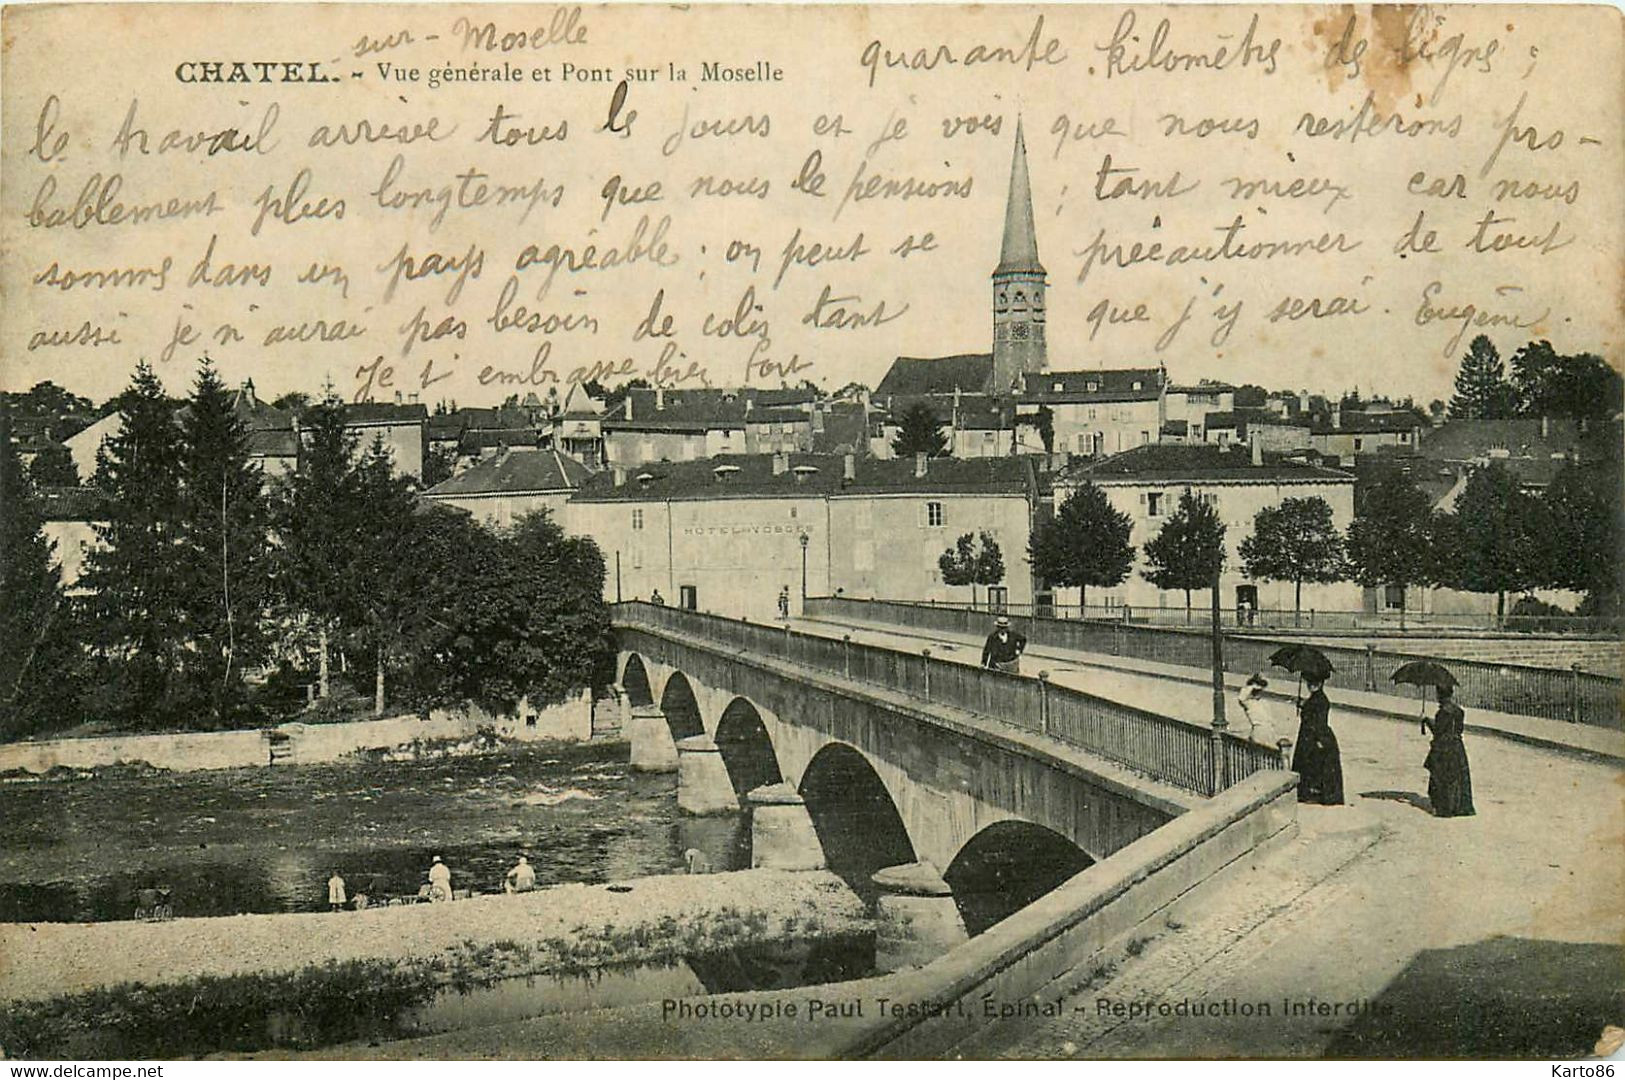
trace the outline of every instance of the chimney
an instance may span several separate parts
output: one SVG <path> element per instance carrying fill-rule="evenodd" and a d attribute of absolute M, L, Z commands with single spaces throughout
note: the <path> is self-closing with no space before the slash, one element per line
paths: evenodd
<path fill-rule="evenodd" d="M 1253 467 L 1261 467 L 1263 464 L 1263 454 L 1261 442 L 1256 431 L 1252 433 L 1250 440 L 1251 454 L 1251 463 Z"/>
<path fill-rule="evenodd" d="M 843 479 L 848 483 L 855 481 L 855 454 L 848 453 L 843 456 Z"/>
<path fill-rule="evenodd" d="M 242 388 L 242 395 L 245 403 L 252 407 L 256 402 L 255 390 L 252 378 L 244 380 Z"/>
<path fill-rule="evenodd" d="M 416 392 L 411 392 L 406 399 L 409 404 L 419 404 L 419 394 Z"/>
<path fill-rule="evenodd" d="M 618 488 L 624 486 L 626 479 L 626 469 L 621 465 L 617 464 L 612 466 L 613 485 Z"/>
<path fill-rule="evenodd" d="M 629 390 L 624 400 L 624 416 L 627 421 L 633 420 L 633 393 Z"/>
<path fill-rule="evenodd" d="M 916 452 L 915 459 L 914 474 L 915 478 L 924 478 L 927 474 L 927 456 L 925 452 Z"/>
<path fill-rule="evenodd" d="M 754 398 L 750 396 L 747 396 L 744 401 L 744 411 L 747 416 L 752 412 L 754 404 Z"/>
<path fill-rule="evenodd" d="M 655 392 L 655 407 L 658 412 L 664 409 L 664 390 L 663 386 L 657 386 Z"/>
<path fill-rule="evenodd" d="M 403 401 L 403 393 L 399 390 L 394 391 L 394 403 L 397 405 L 401 405 Z"/>
<path fill-rule="evenodd" d="M 775 452 L 772 457 L 772 475 L 779 476 L 785 473 L 788 469 L 788 459 L 786 454 L 782 452 Z"/>

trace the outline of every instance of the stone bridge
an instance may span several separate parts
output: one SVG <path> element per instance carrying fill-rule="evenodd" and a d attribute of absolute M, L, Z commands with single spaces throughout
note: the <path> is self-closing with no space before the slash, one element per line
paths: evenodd
<path fill-rule="evenodd" d="M 792 634 L 761 626 L 743 628 L 785 648 L 744 650 L 732 639 L 742 624 L 691 613 L 661 612 L 658 621 L 617 613 L 618 673 L 634 768 L 678 771 L 680 810 L 693 815 L 752 809 L 753 864 L 790 868 L 828 865 L 864 894 L 919 905 L 951 893 L 971 934 L 1202 802 L 1201 798 L 1078 749 L 988 717 L 797 662 Z"/>

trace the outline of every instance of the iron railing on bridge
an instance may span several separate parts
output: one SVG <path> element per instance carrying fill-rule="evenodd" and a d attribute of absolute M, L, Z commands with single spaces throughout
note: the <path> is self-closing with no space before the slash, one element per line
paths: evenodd
<path fill-rule="evenodd" d="M 1049 682 L 1048 677 L 1006 673 L 932 655 L 928 648 L 914 653 L 794 630 L 786 624 L 772 625 L 635 601 L 613 605 L 616 626 L 663 630 L 689 635 L 738 651 L 774 658 L 997 720 L 1067 743 L 1185 790 L 1207 797 L 1261 770 L 1284 767 L 1280 748 L 1256 743 L 1240 735 L 1137 708 Z"/>
<path fill-rule="evenodd" d="M 1460 680 L 1455 699 L 1464 706 L 1617 729 L 1621 728 L 1621 679 L 1587 672 L 1485 661 L 1448 659 L 1442 662 Z M 1211 666 L 1211 644 L 1208 632 L 1102 621 L 1010 615 L 1032 644 L 1051 648 L 1104 654 L 1206 669 Z M 990 613 L 984 610 L 898 601 L 841 598 L 809 598 L 804 605 L 807 615 L 864 620 L 914 628 L 966 634 L 986 634 Z M 1335 667 L 1327 687 L 1347 690 L 1395 692 L 1389 676 L 1404 662 L 1441 658 L 1375 648 L 1317 645 Z M 1228 671 L 1268 671 L 1270 654 L 1290 640 L 1226 631 L 1224 639 L 1225 666 Z"/>

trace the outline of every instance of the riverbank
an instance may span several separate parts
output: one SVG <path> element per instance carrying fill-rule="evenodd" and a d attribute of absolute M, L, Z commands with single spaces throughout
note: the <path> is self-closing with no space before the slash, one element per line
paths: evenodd
<path fill-rule="evenodd" d="M 586 741 L 591 738 L 594 703 L 589 692 L 584 691 L 569 701 L 537 709 L 524 702 L 512 716 L 495 716 L 472 704 L 458 709 L 436 709 L 427 717 L 409 714 L 379 719 L 308 723 L 297 718 L 265 729 L 211 732 L 103 733 L 81 737 L 32 740 L 0 744 L 0 773 L 44 774 L 59 768 L 88 769 L 137 763 L 172 771 L 212 770 L 281 764 L 334 762 L 364 750 L 408 750 L 415 744 L 471 738 L 483 732 L 518 741 Z"/>
<path fill-rule="evenodd" d="M 421 1003 L 444 989 L 482 986 L 521 976 L 574 973 L 672 962 L 769 944 L 858 937 L 873 930 L 861 900 L 834 873 L 752 870 L 710 875 L 667 875 L 608 885 L 563 885 L 526 894 L 353 912 L 177 920 L 163 923 L 0 924 L 0 1042 L 12 1056 L 94 1056 L 118 1049 L 134 1056 L 160 1056 L 272 1045 L 267 1020 L 284 1012 L 326 1021 L 324 1013 L 387 1012 Z"/>

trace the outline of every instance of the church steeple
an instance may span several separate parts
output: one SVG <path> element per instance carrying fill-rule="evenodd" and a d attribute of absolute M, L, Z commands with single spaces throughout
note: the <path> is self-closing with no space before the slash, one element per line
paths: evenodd
<path fill-rule="evenodd" d="M 1039 260 L 1022 121 L 1018 119 L 1010 177 L 1000 261 L 994 274 L 1002 274 L 1017 271 L 1042 274 L 1046 271 Z"/>
<path fill-rule="evenodd" d="M 1047 368 L 1045 333 L 1045 289 L 1048 277 L 1039 259 L 1022 123 L 1018 117 L 1012 161 L 1000 260 L 992 275 L 994 310 L 993 368 L 997 394 L 1019 388 L 1022 375 Z"/>

